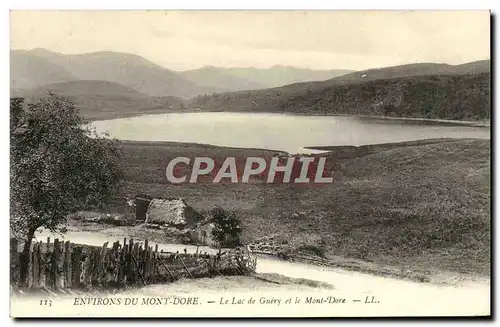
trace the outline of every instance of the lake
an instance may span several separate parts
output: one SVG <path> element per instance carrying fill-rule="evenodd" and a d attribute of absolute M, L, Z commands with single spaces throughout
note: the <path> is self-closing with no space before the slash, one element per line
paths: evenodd
<path fill-rule="evenodd" d="M 292 153 L 309 152 L 302 147 L 310 146 L 363 145 L 433 138 L 473 138 L 490 139 L 490 128 L 436 123 L 431 124 L 418 121 L 361 118 L 348 116 L 309 116 L 263 113 L 228 113 L 210 112 L 208 113 L 184 113 L 149 115 L 92 122 L 99 133 L 108 132 L 110 136 L 121 140 L 189 142 L 234 147 L 280 150 Z"/>

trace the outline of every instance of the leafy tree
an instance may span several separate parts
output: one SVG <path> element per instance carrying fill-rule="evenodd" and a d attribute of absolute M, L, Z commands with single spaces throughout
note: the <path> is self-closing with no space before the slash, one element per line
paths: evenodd
<path fill-rule="evenodd" d="M 14 236 L 26 240 L 21 258 L 21 284 L 25 283 L 29 251 L 35 231 L 41 227 L 57 232 L 65 232 L 63 225 L 68 214 L 80 210 L 99 207 L 105 203 L 114 193 L 122 176 L 122 171 L 119 163 L 120 151 L 117 141 L 101 137 L 78 115 L 78 111 L 72 102 L 50 93 L 48 97 L 25 107 L 23 101 L 18 98 L 11 99 L 11 137 L 10 141 L 11 209 L 10 227 Z"/>
<path fill-rule="evenodd" d="M 219 244 L 221 249 L 223 245 L 234 245 L 239 243 L 239 237 L 241 233 L 240 221 L 239 220 L 234 212 L 226 210 L 216 205 L 210 212 L 210 216 L 215 226 L 212 232 L 213 237 Z"/>
<path fill-rule="evenodd" d="M 15 97 L 10 99 L 10 130 L 12 134 L 14 131 L 14 129 L 18 128 L 19 122 L 23 107 L 24 99 L 19 97 Z"/>

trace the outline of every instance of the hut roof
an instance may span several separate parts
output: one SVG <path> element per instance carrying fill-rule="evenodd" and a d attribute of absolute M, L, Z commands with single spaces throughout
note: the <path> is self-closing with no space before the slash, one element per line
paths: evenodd
<path fill-rule="evenodd" d="M 203 217 L 191 207 L 187 205 L 183 199 L 160 199 L 156 198 L 151 200 L 146 213 L 146 218 L 145 222 L 150 223 L 176 225 L 184 225 L 193 224 L 203 219 Z"/>

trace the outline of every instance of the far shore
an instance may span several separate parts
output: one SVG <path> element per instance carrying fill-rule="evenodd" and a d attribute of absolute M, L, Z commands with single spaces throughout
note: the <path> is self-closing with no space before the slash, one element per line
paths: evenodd
<path fill-rule="evenodd" d="M 374 122 L 378 120 L 386 122 L 403 123 L 407 123 L 440 125 L 463 126 L 477 127 L 490 128 L 491 124 L 490 120 L 460 120 L 438 119 L 424 118 L 402 117 L 385 116 L 375 115 L 358 115 L 336 114 L 301 113 L 299 112 L 280 112 L 228 111 L 204 111 L 197 109 L 188 109 L 181 111 L 154 111 L 138 113 L 128 113 L 111 117 L 101 117 L 93 119 L 92 118 L 86 119 L 90 122 L 97 121 L 102 121 L 138 117 L 150 115 L 201 113 L 221 113 L 244 114 L 274 114 L 283 115 L 306 116 L 316 117 L 316 116 L 339 117 L 353 117 L 365 120 L 370 120 Z"/>

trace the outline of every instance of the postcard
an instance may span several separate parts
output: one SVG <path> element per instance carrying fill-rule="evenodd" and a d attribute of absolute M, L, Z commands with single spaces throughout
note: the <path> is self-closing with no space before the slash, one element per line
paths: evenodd
<path fill-rule="evenodd" d="M 15 11 L 11 12 L 10 89 L 10 313 L 12 318 L 41 317 L 250 317 L 489 317 L 491 313 L 491 126 L 490 11 L 119 11 Z"/>

